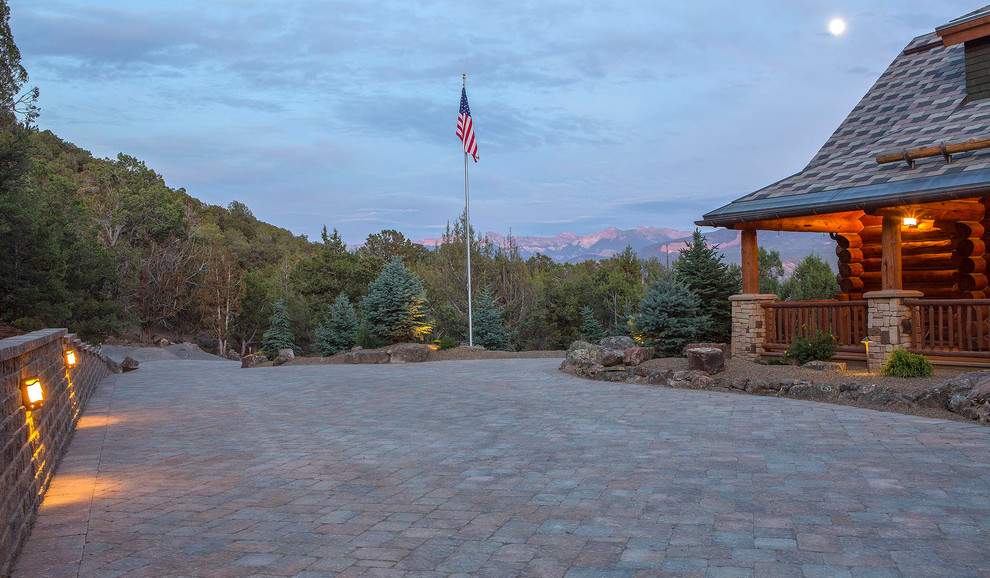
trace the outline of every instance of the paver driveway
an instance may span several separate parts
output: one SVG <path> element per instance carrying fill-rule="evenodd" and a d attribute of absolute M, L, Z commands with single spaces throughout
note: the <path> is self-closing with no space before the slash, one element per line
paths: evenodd
<path fill-rule="evenodd" d="M 139 371 L 109 379 L 94 396 L 17 566 L 15 576 L 209 575 L 441 575 L 445 574 L 575 576 L 685 575 L 736 576 L 973 576 L 990 574 L 990 428 L 799 401 L 583 381 L 557 372 L 558 359 L 437 363 L 397 366 L 318 366 L 243 370 L 229 363 L 188 361 L 144 363 Z"/>

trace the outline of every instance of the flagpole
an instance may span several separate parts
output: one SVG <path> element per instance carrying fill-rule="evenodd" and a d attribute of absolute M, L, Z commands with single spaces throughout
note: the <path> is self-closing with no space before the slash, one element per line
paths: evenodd
<path fill-rule="evenodd" d="M 471 236 L 470 216 L 469 193 L 468 168 L 468 154 L 465 150 L 464 157 L 465 181 L 465 214 L 466 218 L 465 227 L 465 231 L 467 252 L 467 284 L 468 306 L 469 336 L 469 346 L 473 346 L 472 284 L 471 281 Z M 466 90 L 466 74 L 462 74 L 462 88 Z"/>

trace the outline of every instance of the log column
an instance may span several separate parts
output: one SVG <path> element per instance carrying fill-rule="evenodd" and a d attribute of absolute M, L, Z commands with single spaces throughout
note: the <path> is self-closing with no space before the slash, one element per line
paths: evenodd
<path fill-rule="evenodd" d="M 902 277 L 901 232 L 901 219 L 897 217 L 883 216 L 881 238 L 882 242 L 881 285 L 882 291 L 898 291 L 903 288 Z"/>
<path fill-rule="evenodd" d="M 750 360 L 759 359 L 762 354 L 766 331 L 762 303 L 777 300 L 776 294 L 759 294 L 759 280 L 757 234 L 756 229 L 742 229 L 741 234 L 742 266 L 742 294 L 730 297 L 732 312 L 732 331 L 731 344 L 732 358 Z"/>

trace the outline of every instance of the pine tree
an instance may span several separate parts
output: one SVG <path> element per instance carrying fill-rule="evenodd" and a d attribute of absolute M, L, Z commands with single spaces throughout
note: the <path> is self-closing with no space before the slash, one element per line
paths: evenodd
<path fill-rule="evenodd" d="M 368 295 L 361 301 L 361 308 L 366 320 L 371 337 L 390 343 L 422 339 L 432 328 L 427 321 L 425 292 L 421 278 L 408 269 L 401 259 L 397 259 L 385 266 L 379 277 L 368 285 Z"/>
<path fill-rule="evenodd" d="M 346 295 L 340 294 L 329 308 L 329 315 L 316 330 L 316 341 L 315 345 L 321 355 L 326 356 L 332 355 L 340 351 L 348 350 L 355 345 L 359 324 L 357 315 L 353 306 Z"/>
<path fill-rule="evenodd" d="M 291 323 L 291 319 L 285 306 L 281 301 L 276 301 L 272 306 L 272 314 L 269 320 L 270 326 L 268 330 L 262 335 L 262 350 L 264 354 L 270 358 L 277 356 L 280 349 L 290 348 L 295 350 L 294 337 L 290 327 Z"/>
<path fill-rule="evenodd" d="M 593 310 L 589 307 L 584 307 L 581 312 L 583 322 L 580 329 L 582 336 L 587 342 L 596 344 L 606 336 L 604 329 L 601 324 L 594 316 Z"/>
<path fill-rule="evenodd" d="M 504 327 L 503 314 L 503 308 L 497 304 L 494 294 L 490 287 L 486 286 L 475 301 L 474 320 L 474 343 L 491 350 L 510 350 L 509 341 L 509 336 Z"/>
<path fill-rule="evenodd" d="M 731 268 L 722 262 L 723 255 L 719 252 L 717 245 L 709 246 L 706 238 L 697 229 L 686 248 L 680 251 L 680 256 L 674 266 L 678 281 L 686 285 L 699 299 L 699 312 L 709 318 L 710 322 L 698 337 L 706 341 L 728 342 L 731 335 L 731 305 L 728 298 L 741 290 L 741 281 L 738 271 Z"/>
<path fill-rule="evenodd" d="M 783 300 L 794 301 L 800 301 L 832 299 L 840 290 L 833 271 L 829 265 L 822 258 L 815 254 L 810 254 L 796 266 L 790 278 L 783 283 L 780 290 L 780 295 Z"/>
<path fill-rule="evenodd" d="M 681 283 L 676 278 L 666 279 L 662 278 L 653 282 L 640 303 L 640 314 L 634 318 L 634 335 L 637 340 L 651 344 L 662 354 L 677 354 L 688 344 L 699 339 L 708 321 L 708 317 L 700 313 L 698 298 L 686 285 Z"/>

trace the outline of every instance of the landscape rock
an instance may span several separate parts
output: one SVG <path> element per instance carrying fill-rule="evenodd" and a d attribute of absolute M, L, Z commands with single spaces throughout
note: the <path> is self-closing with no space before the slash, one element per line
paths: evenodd
<path fill-rule="evenodd" d="M 846 373 L 846 363 L 842 362 L 838 362 L 815 360 L 805 363 L 802 367 L 813 370 L 834 372 L 841 373 Z"/>
<path fill-rule="evenodd" d="M 289 358 L 285 356 L 280 354 L 273 359 L 275 360 L 272 360 L 273 366 L 279 366 L 284 364 L 288 362 Z"/>
<path fill-rule="evenodd" d="M 623 364 L 624 356 L 624 352 L 609 348 L 604 348 L 601 357 L 601 365 L 607 368 L 617 366 Z"/>
<path fill-rule="evenodd" d="M 716 348 L 722 350 L 724 359 L 731 359 L 731 348 L 729 344 L 725 343 L 692 343 L 694 344 L 689 344 L 682 349 L 682 356 L 687 357 L 687 350 L 697 348 Z"/>
<path fill-rule="evenodd" d="M 284 357 L 288 361 L 292 361 L 295 357 L 293 349 L 289 348 L 282 348 L 284 349 L 279 349 L 278 354 L 279 357 Z"/>
<path fill-rule="evenodd" d="M 120 364 L 121 372 L 127 372 L 137 370 L 139 366 L 139 362 L 128 355 Z"/>
<path fill-rule="evenodd" d="M 425 344 L 409 343 L 397 345 L 388 350 L 390 357 L 389 363 L 415 363 L 427 361 L 430 350 L 429 346 Z"/>
<path fill-rule="evenodd" d="M 264 354 L 260 353 L 252 354 L 244 356 L 241 360 L 241 368 L 251 368 L 268 362 L 267 358 Z"/>
<path fill-rule="evenodd" d="M 794 380 L 789 384 L 784 381 L 778 395 L 785 395 L 790 398 L 818 401 L 829 401 L 837 399 L 839 392 L 836 386 L 825 384 L 814 384 L 808 381 L 802 380 Z"/>
<path fill-rule="evenodd" d="M 385 364 L 390 362 L 390 356 L 387 351 L 379 350 L 360 350 L 347 353 L 344 357 L 344 362 L 350 364 Z"/>
<path fill-rule="evenodd" d="M 113 374 L 121 374 L 123 370 L 122 371 L 121 365 L 112 359 L 107 356 L 104 360 L 107 366 Z"/>
<path fill-rule="evenodd" d="M 748 380 L 743 378 L 736 378 L 731 380 L 730 386 L 733 389 L 746 391 Z"/>
<path fill-rule="evenodd" d="M 924 407 L 933 407 L 945 409 L 949 409 L 949 403 L 953 396 L 960 394 L 968 396 L 976 384 L 990 378 L 990 370 L 973 372 L 961 373 L 949 380 L 926 389 L 917 395 L 913 401 L 917 404 Z"/>
<path fill-rule="evenodd" d="M 624 350 L 623 355 L 623 364 L 630 366 L 637 366 L 654 358 L 655 354 L 655 351 L 653 347 L 632 347 Z"/>
<path fill-rule="evenodd" d="M 705 347 L 701 348 L 693 348 L 687 350 L 688 367 L 691 370 L 700 370 L 713 375 L 724 371 L 725 367 L 725 358 L 721 349 L 710 347 Z"/>
<path fill-rule="evenodd" d="M 611 349 L 622 351 L 626 349 L 632 348 L 637 346 L 635 340 L 627 336 L 610 336 L 602 339 L 599 343 L 600 346 Z"/>
<path fill-rule="evenodd" d="M 605 348 L 601 346 L 582 341 L 575 341 L 568 350 L 565 359 L 565 363 L 576 364 L 602 364 L 602 355 Z"/>
<path fill-rule="evenodd" d="M 158 341 L 158 345 L 161 347 L 166 347 L 172 344 L 168 339 L 163 338 Z"/>
<path fill-rule="evenodd" d="M 235 351 L 231 350 L 226 355 L 227 359 L 234 361 L 241 361 L 241 355 Z"/>

